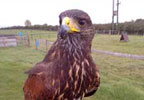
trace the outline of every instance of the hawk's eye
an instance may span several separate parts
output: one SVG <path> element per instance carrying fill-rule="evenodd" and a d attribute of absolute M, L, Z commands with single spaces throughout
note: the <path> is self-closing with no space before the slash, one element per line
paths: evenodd
<path fill-rule="evenodd" d="M 77 22 L 81 25 L 85 25 L 86 21 L 85 23 L 85 20 L 80 20 Z"/>

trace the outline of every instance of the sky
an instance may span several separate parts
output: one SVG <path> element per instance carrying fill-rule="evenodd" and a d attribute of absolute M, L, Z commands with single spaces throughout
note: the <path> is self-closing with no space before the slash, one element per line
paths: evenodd
<path fill-rule="evenodd" d="M 0 0 L 0 27 L 17 26 L 19 25 L 24 26 L 24 24 L 27 19 L 31 21 L 32 25 L 38 24 L 43 25 L 43 24 L 54 25 L 58 25 L 59 19 L 59 14 L 64 11 L 70 9 L 78 9 L 82 10 L 86 12 L 90 15 L 91 18 L 93 23 L 97 24 L 102 23 L 100 24 L 107 23 L 111 23 L 112 19 L 112 0 Z M 144 6 L 144 0 L 118 0 L 121 2 L 119 8 L 119 22 L 122 22 L 134 20 L 141 18 L 143 18 L 144 20 L 144 12 L 143 14 Z M 115 0 L 116 3 L 117 0 Z"/>

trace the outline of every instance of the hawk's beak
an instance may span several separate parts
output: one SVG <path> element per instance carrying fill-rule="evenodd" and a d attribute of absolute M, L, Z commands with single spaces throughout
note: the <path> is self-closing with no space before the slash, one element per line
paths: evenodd
<path fill-rule="evenodd" d="M 65 26 L 65 27 L 68 32 L 68 33 L 79 32 L 80 32 L 79 28 L 78 27 L 72 18 L 66 17 L 64 17 L 62 21 L 62 25 Z"/>
<path fill-rule="evenodd" d="M 65 37 L 66 35 L 66 33 L 71 33 L 75 32 L 76 33 L 80 32 L 80 31 L 77 25 L 75 24 L 77 23 L 74 23 L 73 19 L 68 17 L 64 17 L 62 21 L 62 24 L 60 28 L 60 33 L 61 37 Z"/>

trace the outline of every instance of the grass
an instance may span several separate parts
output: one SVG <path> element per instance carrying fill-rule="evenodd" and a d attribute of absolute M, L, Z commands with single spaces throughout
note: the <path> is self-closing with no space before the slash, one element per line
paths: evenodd
<path fill-rule="evenodd" d="M 118 41 L 120 40 L 120 35 L 104 35 L 96 34 L 94 39 L 93 42 L 93 48 L 101 50 L 105 50 L 109 51 L 125 53 L 139 55 L 144 55 L 144 36 L 129 35 L 129 42 L 122 42 Z M 47 39 L 49 41 L 54 41 L 56 40 L 57 32 L 49 31 L 33 30 L 20 30 L 14 29 L 16 30 L 0 30 L 0 34 L 17 34 L 21 31 L 22 32 L 26 35 L 28 33 L 30 34 L 30 37 L 32 41 L 32 45 L 34 45 L 34 40 L 37 39 L 41 38 L 43 39 Z M 31 35 L 32 34 L 37 34 L 35 35 Z"/>
<path fill-rule="evenodd" d="M 17 47 L 19 48 L 0 48 L 0 100 L 23 100 L 23 95 L 22 88 L 23 86 L 25 78 L 26 80 L 26 74 L 25 76 L 24 71 L 28 70 L 31 67 L 38 61 L 40 61 L 42 58 L 44 54 L 39 53 L 39 52 L 29 48 L 21 47 Z"/>
<path fill-rule="evenodd" d="M 129 42 L 121 42 L 119 41 L 121 36 L 119 35 L 95 35 L 95 37 L 93 43 L 93 47 L 97 49 L 111 51 L 116 52 L 127 53 L 131 54 L 144 55 L 144 36 L 139 36 L 129 35 Z"/>
<path fill-rule="evenodd" d="M 99 90 L 96 95 L 90 98 L 85 100 L 143 100 L 144 96 L 144 76 L 143 78 L 144 72 L 144 64 L 143 60 L 137 60 L 124 58 L 114 57 L 106 55 L 98 54 L 93 54 L 94 59 L 99 67 L 100 67 L 101 75 L 101 86 Z"/>
<path fill-rule="evenodd" d="M 9 30 L 0 30 L 0 34 L 17 34 L 18 36 L 19 32 L 23 32 L 25 34 L 29 33 L 29 34 L 45 34 L 45 33 L 54 33 L 52 31 L 50 32 L 50 31 L 43 31 L 43 30 L 30 30 L 30 29 L 25 30 L 25 29 L 9 29 Z M 54 32 L 55 33 L 55 32 Z"/>
<path fill-rule="evenodd" d="M 144 96 L 144 76 L 144 61 L 142 60 L 138 60 L 126 58 L 109 56 L 104 54 L 92 53 L 95 63 L 99 66 L 101 74 L 101 85 L 98 91 L 94 96 L 87 98 L 83 99 L 86 100 L 143 100 Z M 21 47 L 0 48 L 0 100 L 23 100 L 23 90 L 22 90 L 24 82 L 27 77 L 28 76 L 24 74 L 24 71 L 26 71 L 32 67 L 36 63 L 40 61 L 44 58 L 45 54 L 44 52 L 38 51 L 33 48 L 31 48 L 20 46 Z M 94 40 L 93 43 L 93 47 L 97 49 L 107 50 L 112 51 L 128 53 L 136 54 L 144 54 L 144 52 L 142 46 L 144 47 L 142 43 L 143 42 L 144 44 L 144 37 L 134 36 L 129 36 L 130 40 L 130 41 L 126 43 L 124 42 L 119 42 L 119 37 L 118 35 L 114 36 L 104 35 L 96 35 Z M 57 38 L 55 36 L 54 38 L 55 33 L 54 33 L 52 42 L 53 41 Z M 42 31 L 38 31 L 37 33 L 41 32 Z M 138 53 L 138 51 L 142 52 Z M 140 42 L 141 44 L 137 43 Z M 27 31 L 28 32 L 31 30 Z M 134 40 L 136 41 L 131 41 Z"/>

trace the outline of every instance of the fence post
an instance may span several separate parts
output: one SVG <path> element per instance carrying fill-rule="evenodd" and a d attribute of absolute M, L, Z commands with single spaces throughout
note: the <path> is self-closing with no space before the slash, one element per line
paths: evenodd
<path fill-rule="evenodd" d="M 33 40 L 33 34 L 31 34 L 31 40 Z"/>
<path fill-rule="evenodd" d="M 38 50 L 37 43 L 37 39 L 35 39 L 35 42 L 36 50 Z"/>
<path fill-rule="evenodd" d="M 3 44 L 5 48 L 6 46 L 6 41 L 7 40 L 3 39 Z"/>
<path fill-rule="evenodd" d="M 48 48 L 48 41 L 46 39 L 46 51 Z"/>
<path fill-rule="evenodd" d="M 30 47 L 30 37 L 28 33 L 27 32 L 27 37 L 28 47 Z"/>

